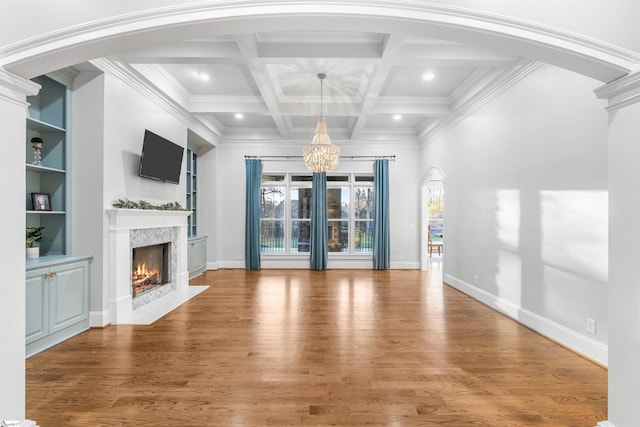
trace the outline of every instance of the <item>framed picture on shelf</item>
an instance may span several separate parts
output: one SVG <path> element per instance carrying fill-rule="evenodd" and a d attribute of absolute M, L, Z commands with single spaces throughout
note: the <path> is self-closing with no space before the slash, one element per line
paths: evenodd
<path fill-rule="evenodd" d="M 33 206 L 33 210 L 38 211 L 51 211 L 51 199 L 49 193 L 31 193 L 32 202 Z"/>

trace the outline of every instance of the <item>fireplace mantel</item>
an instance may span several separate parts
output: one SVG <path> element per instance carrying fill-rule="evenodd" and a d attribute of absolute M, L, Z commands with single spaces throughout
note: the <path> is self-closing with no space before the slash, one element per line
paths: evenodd
<path fill-rule="evenodd" d="M 105 277 L 109 294 L 109 309 L 106 318 L 99 319 L 102 324 L 128 324 L 135 323 L 135 315 L 141 303 L 137 297 L 134 305 L 131 283 L 131 263 L 132 245 L 137 247 L 140 235 L 162 236 L 169 235 L 175 236 L 172 242 L 172 249 L 175 253 L 175 270 L 172 274 L 174 281 L 168 289 L 172 290 L 167 294 L 160 297 L 163 299 L 167 298 L 171 299 L 173 294 L 182 292 L 188 288 L 187 235 L 187 218 L 191 211 L 150 210 L 142 209 L 114 209 L 106 209 L 109 219 L 109 239 L 107 269 Z M 168 229 L 173 230 L 169 233 L 165 233 Z"/>
<path fill-rule="evenodd" d="M 125 229 L 127 230 L 132 229 L 155 228 L 159 227 L 186 226 L 186 220 L 191 211 L 152 210 L 150 209 L 114 209 L 107 209 L 107 214 L 109 215 L 110 227 L 111 230 Z"/>

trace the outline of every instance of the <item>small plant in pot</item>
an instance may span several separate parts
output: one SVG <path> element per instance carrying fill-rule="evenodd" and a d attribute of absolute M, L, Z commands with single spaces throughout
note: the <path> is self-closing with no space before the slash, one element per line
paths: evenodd
<path fill-rule="evenodd" d="M 40 226 L 36 227 L 26 227 L 26 258 L 39 258 L 39 242 L 43 239 L 42 230 L 46 227 Z"/>

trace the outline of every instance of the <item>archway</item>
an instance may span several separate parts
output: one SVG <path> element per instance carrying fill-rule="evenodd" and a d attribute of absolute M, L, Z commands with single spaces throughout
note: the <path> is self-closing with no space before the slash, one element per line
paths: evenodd
<path fill-rule="evenodd" d="M 384 25 L 405 24 L 409 34 L 428 34 L 433 37 L 469 43 L 474 42 L 499 46 L 503 49 L 591 76 L 605 82 L 625 74 L 633 68 L 627 60 L 612 47 L 608 49 L 586 37 L 566 37 L 569 33 L 534 25 L 523 28 L 522 22 L 503 19 L 492 14 L 466 11 L 441 5 L 415 5 L 411 8 L 399 1 L 377 2 L 375 6 L 366 6 L 347 0 L 338 4 L 334 2 L 317 2 L 310 6 L 288 4 L 277 2 L 226 2 L 219 6 L 209 3 L 179 6 L 157 9 L 141 15 L 132 10 L 113 17 L 95 21 L 85 20 L 80 26 L 65 20 L 65 26 L 49 31 L 52 24 L 41 26 L 42 22 L 51 21 L 51 17 L 45 12 L 32 11 L 31 30 L 19 32 L 24 38 L 0 50 L 0 66 L 17 75 L 28 78 L 81 62 L 94 57 L 107 55 L 118 51 L 124 46 L 131 48 L 169 41 L 205 33 L 230 34 L 246 25 L 257 26 L 265 31 L 275 28 L 279 30 L 345 28 L 348 17 L 357 19 L 363 28 L 384 29 Z M 323 14 L 311 26 L 314 13 Z M 9 271 L 9 277 L 13 277 L 12 272 L 23 268 L 18 265 Z M 18 83 L 3 77 L 12 86 L 21 87 Z M 9 180 L 15 175 L 8 170 L 4 176 Z M 22 25 L 24 21 L 16 20 L 15 26 Z M 37 32 L 46 27 L 45 34 Z M 5 34 L 13 32 L 10 26 Z M 16 344 L 13 340 L 6 347 Z M 16 192 L 8 194 L 12 199 Z M 79 3 L 73 7 L 83 8 Z M 13 246 L 15 239 L 8 242 Z M 24 195 L 17 194 L 16 199 Z"/>
<path fill-rule="evenodd" d="M 633 57 L 626 51 L 602 43 L 592 38 L 534 22 L 520 20 L 490 12 L 432 3 L 423 4 L 394 1 L 380 1 L 373 5 L 365 5 L 361 2 L 346 0 L 342 2 L 316 2 L 312 4 L 272 1 L 224 2 L 204 2 L 168 5 L 148 10 L 142 5 L 130 4 L 98 9 L 78 3 L 74 5 L 74 15 L 56 24 L 46 9 L 33 10 L 29 12 L 30 25 L 25 29 L 20 20 L 7 21 L 6 35 L 21 34 L 16 41 L 8 37 L 7 46 L 0 46 L 0 66 L 19 76 L 29 78 L 98 57 L 102 57 L 126 50 L 168 43 L 178 40 L 246 33 L 248 27 L 252 32 L 291 31 L 338 31 L 350 28 L 384 34 L 391 27 L 401 27 L 405 34 L 446 40 L 470 45 L 487 46 L 571 70 L 607 82 L 622 76 L 634 69 Z"/>

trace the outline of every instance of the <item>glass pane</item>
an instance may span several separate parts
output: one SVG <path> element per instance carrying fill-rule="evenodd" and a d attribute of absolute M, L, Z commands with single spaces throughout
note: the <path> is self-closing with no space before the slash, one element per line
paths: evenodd
<path fill-rule="evenodd" d="M 292 220 L 291 241 L 291 253 L 306 253 L 310 252 L 310 221 L 302 220 Z"/>
<path fill-rule="evenodd" d="M 360 253 L 372 252 L 373 236 L 373 221 L 355 221 L 354 240 L 354 248 L 355 252 Z"/>
<path fill-rule="evenodd" d="M 311 204 L 312 192 L 311 188 L 292 188 L 290 196 L 291 198 L 291 219 L 311 219 Z"/>
<path fill-rule="evenodd" d="M 273 174 L 269 175 L 263 174 L 261 177 L 261 182 L 278 182 L 286 180 L 284 175 L 275 175 Z"/>
<path fill-rule="evenodd" d="M 313 176 L 311 175 L 294 175 L 291 177 L 291 181 L 296 181 L 300 182 L 301 181 L 306 182 L 310 182 L 313 180 Z"/>
<path fill-rule="evenodd" d="M 192 155 L 192 172 L 195 176 L 197 173 L 197 156 L 194 152 Z"/>
<path fill-rule="evenodd" d="M 285 213 L 284 209 L 285 203 L 285 187 L 261 187 L 261 218 L 283 219 Z"/>
<path fill-rule="evenodd" d="M 261 252 L 268 253 L 283 253 L 285 249 L 284 246 L 284 221 L 270 220 L 261 220 L 260 237 Z"/>
<path fill-rule="evenodd" d="M 328 221 L 328 252 L 348 252 L 349 241 L 348 236 L 348 221 Z"/>
<path fill-rule="evenodd" d="M 372 176 L 356 176 L 355 179 L 356 182 L 372 182 L 374 181 L 374 177 Z"/>
<path fill-rule="evenodd" d="M 337 175 L 329 175 L 331 176 L 327 176 L 327 182 L 348 182 L 349 180 L 349 176 L 345 175 L 335 176 Z"/>
<path fill-rule="evenodd" d="M 356 219 L 372 219 L 373 217 L 374 195 L 374 191 L 373 187 L 358 187 L 354 189 L 355 193 L 355 210 L 354 214 Z"/>
<path fill-rule="evenodd" d="M 349 201 L 349 187 L 343 187 L 341 188 L 327 188 L 327 199 L 328 219 L 348 219 Z"/>
<path fill-rule="evenodd" d="M 443 194 L 442 189 L 430 188 L 429 191 L 429 225 L 430 225 L 432 234 L 438 234 L 442 237 L 443 217 Z"/>

